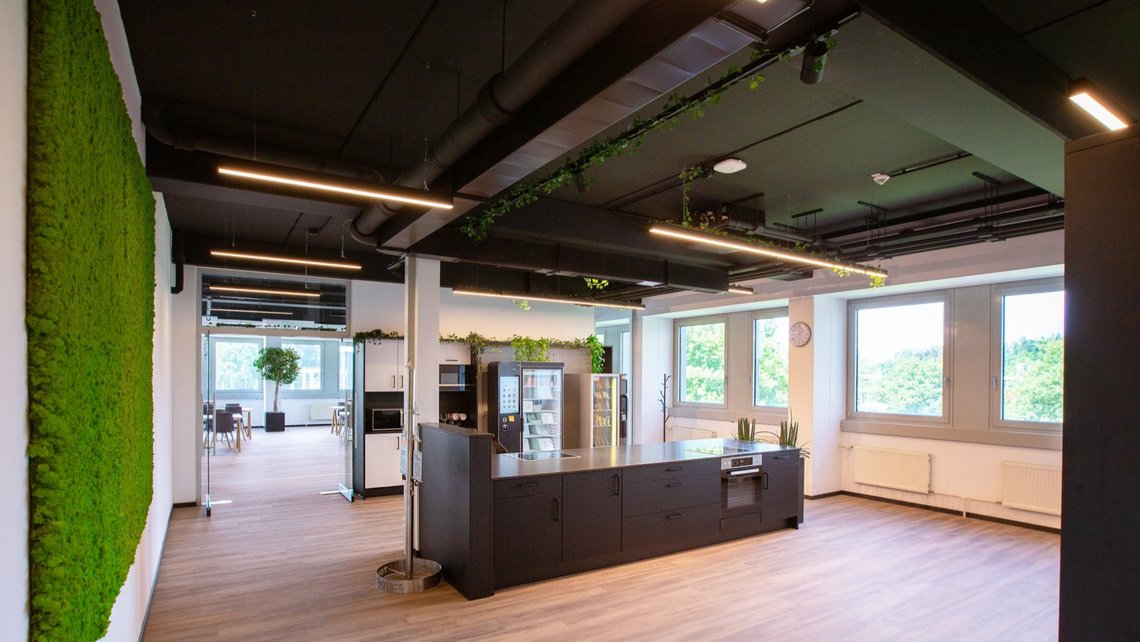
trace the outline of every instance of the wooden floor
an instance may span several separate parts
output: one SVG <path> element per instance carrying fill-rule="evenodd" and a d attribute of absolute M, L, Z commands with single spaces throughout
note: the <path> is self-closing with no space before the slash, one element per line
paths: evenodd
<path fill-rule="evenodd" d="M 375 498 L 350 504 L 338 496 L 320 496 L 319 491 L 335 488 L 343 466 L 338 442 L 325 428 L 289 429 L 283 433 L 257 433 L 238 455 L 221 446 L 213 464 L 213 497 L 234 502 L 216 506 L 208 519 L 200 508 L 174 510 L 144 639 L 149 640 L 699 640 L 1047 640 L 1056 638 L 1059 537 L 1053 534 L 850 497 L 842 496 L 807 502 L 804 526 L 698 550 L 500 591 L 490 598 L 469 603 L 448 585 L 417 595 L 389 595 L 375 589 L 374 572 L 381 563 L 402 556 L 402 509 L 400 497 Z"/>

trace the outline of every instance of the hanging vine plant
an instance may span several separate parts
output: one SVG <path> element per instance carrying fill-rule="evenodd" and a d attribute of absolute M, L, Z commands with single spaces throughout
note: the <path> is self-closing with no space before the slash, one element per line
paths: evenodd
<path fill-rule="evenodd" d="M 695 119 L 704 117 L 706 105 L 716 104 L 723 93 L 740 82 L 747 80 L 750 89 L 757 88 L 764 78 L 758 71 L 775 62 L 788 59 L 798 47 L 792 46 L 778 53 L 765 51 L 754 53 L 749 64 L 743 67 L 732 67 L 720 78 L 707 84 L 705 88 L 689 96 L 671 94 L 660 112 L 647 120 L 635 116 L 623 133 L 607 138 L 592 141 L 575 156 L 566 159 L 562 166 L 544 177 L 518 183 L 504 194 L 490 202 L 482 211 L 469 215 L 460 230 L 474 240 L 485 240 L 496 220 L 507 213 L 535 202 L 540 195 L 549 194 L 559 188 L 571 185 L 584 187 L 590 182 L 585 172 L 591 167 L 613 157 L 632 152 L 643 143 L 647 134 L 663 129 L 671 129 L 679 123 L 683 114 Z"/>
<path fill-rule="evenodd" d="M 588 289 L 593 289 L 602 290 L 609 286 L 609 280 L 592 278 L 587 277 L 583 279 Z"/>
<path fill-rule="evenodd" d="M 359 344 L 367 341 L 371 343 L 379 343 L 384 339 L 400 339 L 404 338 L 403 334 L 398 331 L 386 331 L 382 329 L 374 329 L 374 330 L 358 332 L 353 335 L 353 340 L 354 344 Z"/>

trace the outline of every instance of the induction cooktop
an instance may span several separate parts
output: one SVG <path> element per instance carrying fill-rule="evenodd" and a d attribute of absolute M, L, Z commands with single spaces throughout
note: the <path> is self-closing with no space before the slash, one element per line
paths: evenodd
<path fill-rule="evenodd" d="M 561 451 L 531 451 L 520 453 L 508 453 L 508 455 L 522 460 L 531 461 L 570 458 L 576 458 L 579 456 Z"/>
<path fill-rule="evenodd" d="M 704 454 L 721 456 L 722 455 L 732 455 L 744 453 L 756 452 L 756 449 L 748 448 L 741 448 L 733 446 L 710 446 L 706 447 L 689 448 L 689 452 L 695 452 Z"/>

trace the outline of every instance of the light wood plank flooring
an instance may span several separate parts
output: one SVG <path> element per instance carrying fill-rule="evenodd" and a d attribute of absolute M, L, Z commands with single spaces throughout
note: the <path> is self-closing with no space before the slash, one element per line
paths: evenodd
<path fill-rule="evenodd" d="M 342 460 L 337 441 L 325 428 L 289 429 L 284 433 L 257 433 L 239 455 L 221 447 L 214 463 L 214 498 L 234 501 L 217 507 L 208 520 L 199 508 L 174 510 L 144 640 L 719 640 L 1047 640 L 1056 638 L 1059 537 L 1053 534 L 850 497 L 835 497 L 808 502 L 804 526 L 693 551 L 500 591 L 491 598 L 470 602 L 446 585 L 420 595 L 388 595 L 374 588 L 376 566 L 402 555 L 401 498 L 374 498 L 348 505 L 340 496 L 320 496 L 319 491 L 335 488 Z"/>

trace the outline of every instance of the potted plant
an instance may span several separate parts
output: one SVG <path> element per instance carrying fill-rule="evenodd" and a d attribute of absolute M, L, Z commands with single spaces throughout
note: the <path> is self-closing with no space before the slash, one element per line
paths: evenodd
<path fill-rule="evenodd" d="M 299 365 L 300 357 L 296 350 L 276 347 L 267 347 L 262 349 L 253 364 L 261 376 L 266 380 L 271 381 L 275 384 L 273 406 L 273 411 L 265 411 L 265 428 L 266 432 L 284 431 L 284 413 L 279 411 L 279 403 L 280 385 L 293 383 L 299 375 Z"/>

